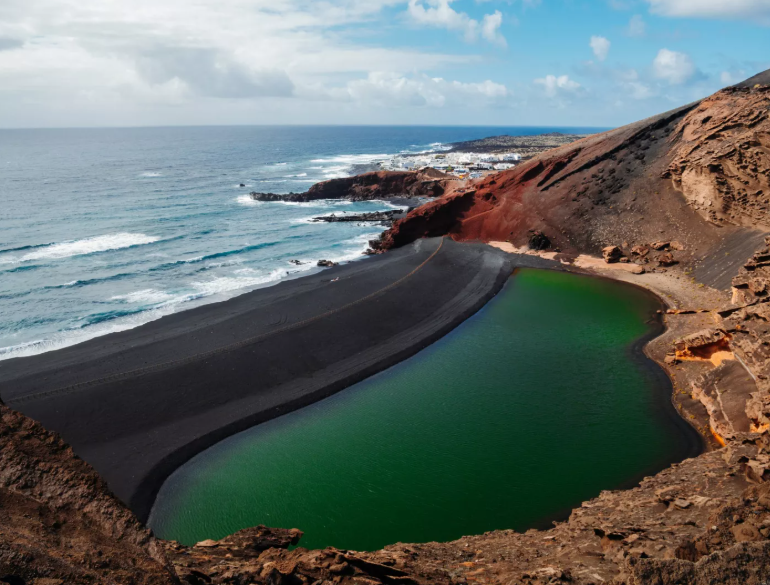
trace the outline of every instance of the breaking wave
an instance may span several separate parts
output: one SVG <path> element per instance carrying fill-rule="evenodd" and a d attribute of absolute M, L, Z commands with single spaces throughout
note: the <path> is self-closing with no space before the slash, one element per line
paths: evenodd
<path fill-rule="evenodd" d="M 132 247 L 157 242 L 160 238 L 143 234 L 123 233 L 113 234 L 44 245 L 35 247 L 35 251 L 7 260 L 0 261 L 4 263 L 17 263 L 43 259 L 58 259 Z"/>

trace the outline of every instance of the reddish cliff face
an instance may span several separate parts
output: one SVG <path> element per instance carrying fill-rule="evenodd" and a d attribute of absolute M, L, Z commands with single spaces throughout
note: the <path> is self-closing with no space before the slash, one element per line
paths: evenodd
<path fill-rule="evenodd" d="M 555 247 L 566 252 L 599 253 L 603 247 L 626 242 L 631 246 L 666 239 L 679 241 L 691 256 L 701 255 L 741 227 L 770 228 L 770 85 L 766 84 L 728 88 L 699 103 L 548 151 L 512 170 L 493 175 L 465 186 L 450 186 L 442 197 L 418 208 L 382 235 L 381 250 L 403 245 L 419 237 L 446 233 L 459 240 L 510 241 L 516 245 L 525 245 L 531 230 L 543 231 Z"/>

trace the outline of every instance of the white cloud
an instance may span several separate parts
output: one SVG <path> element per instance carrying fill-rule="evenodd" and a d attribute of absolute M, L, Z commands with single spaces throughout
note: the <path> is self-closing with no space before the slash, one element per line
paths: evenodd
<path fill-rule="evenodd" d="M 653 62 L 653 73 L 656 78 L 666 81 L 672 85 L 676 85 L 683 84 L 694 76 L 696 72 L 696 67 L 689 55 L 679 52 L 669 50 L 664 48 L 659 51 Z"/>
<path fill-rule="evenodd" d="M 577 93 L 581 89 L 581 85 L 568 77 L 568 75 L 554 76 L 556 75 L 547 75 L 547 77 L 535 79 L 534 83 L 543 87 L 546 95 L 552 98 L 564 93 L 573 94 Z"/>
<path fill-rule="evenodd" d="M 726 70 L 721 72 L 720 77 L 720 81 L 724 86 L 733 85 L 740 82 L 744 80 L 749 76 L 745 70 L 739 69 L 735 69 L 731 70 Z"/>
<path fill-rule="evenodd" d="M 650 5 L 653 12 L 664 16 L 683 17 L 718 18 L 725 18 L 729 19 L 744 18 L 754 21 L 762 20 L 766 23 L 770 22 L 770 2 L 765 0 L 646 0 Z"/>
<path fill-rule="evenodd" d="M 639 100 L 644 100 L 655 96 L 658 94 L 648 85 L 638 81 L 629 81 L 622 84 L 627 93 L 632 99 Z"/>
<path fill-rule="evenodd" d="M 629 37 L 640 38 L 646 36 L 646 24 L 642 16 L 637 14 L 631 17 L 626 33 Z"/>
<path fill-rule="evenodd" d="M 500 34 L 499 30 L 502 23 L 502 15 L 500 11 L 495 11 L 494 13 L 485 15 L 482 20 L 481 29 L 481 36 L 489 42 L 503 46 L 507 45 L 505 38 Z"/>
<path fill-rule="evenodd" d="M 487 80 L 480 83 L 465 83 L 430 77 L 424 74 L 408 77 L 390 72 L 371 72 L 366 78 L 348 82 L 346 86 L 330 90 L 325 97 L 329 99 L 357 102 L 389 107 L 398 106 L 442 107 L 450 105 L 461 105 L 482 104 L 487 105 L 502 104 L 510 95 L 509 90 L 503 85 Z"/>
<path fill-rule="evenodd" d="M 91 124 L 119 124 L 140 119 L 146 111 L 153 121 L 166 117 L 169 104 L 175 106 L 176 121 L 199 122 L 204 111 L 209 121 L 226 115 L 216 100 L 228 99 L 246 112 L 247 104 L 308 99 L 312 87 L 320 94 L 344 80 L 365 77 L 374 69 L 400 73 L 451 69 L 480 60 L 477 55 L 432 51 L 407 47 L 381 46 L 359 40 L 360 32 L 378 24 L 383 7 L 407 7 L 407 0 L 336 0 L 327 3 L 310 0 L 134 0 L 130 3 L 95 0 L 1 0 L 0 5 L 0 125 L 66 125 L 89 120 Z M 503 16 L 495 11 L 474 25 L 478 37 L 491 42 L 505 43 L 499 31 Z"/>
<path fill-rule="evenodd" d="M 467 42 L 474 42 L 480 36 L 487 41 L 500 46 L 506 46 L 506 40 L 499 30 L 502 23 L 502 14 L 498 11 L 484 16 L 481 23 L 470 17 L 467 13 L 455 11 L 450 5 L 454 0 L 424 0 L 409 0 L 407 13 L 414 23 L 419 25 L 445 29 L 461 33 Z"/>
<path fill-rule="evenodd" d="M 594 54 L 599 61 L 605 61 L 608 55 L 610 48 L 611 44 L 609 40 L 604 37 L 598 36 L 592 36 L 590 40 L 589 44 Z"/>

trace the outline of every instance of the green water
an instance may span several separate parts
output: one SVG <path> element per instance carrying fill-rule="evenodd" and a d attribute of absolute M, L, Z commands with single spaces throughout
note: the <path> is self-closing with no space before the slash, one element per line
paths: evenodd
<path fill-rule="evenodd" d="M 495 529 L 527 529 L 559 516 L 605 489 L 618 488 L 690 454 L 693 439 L 672 414 L 665 377 L 630 348 L 633 342 L 651 331 L 650 318 L 658 306 L 644 291 L 609 281 L 551 271 L 520 270 L 492 302 L 450 334 L 412 358 L 319 403 L 241 433 L 204 452 L 171 476 L 160 492 L 149 523 L 159 536 L 189 544 L 208 538 L 218 539 L 244 527 L 260 524 L 304 530 L 303 546 L 310 548 L 328 545 L 364 551 L 397 542 L 443 541 Z"/>

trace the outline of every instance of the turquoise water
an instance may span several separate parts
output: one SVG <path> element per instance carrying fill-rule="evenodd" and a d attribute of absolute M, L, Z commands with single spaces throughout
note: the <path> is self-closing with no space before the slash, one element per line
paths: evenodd
<path fill-rule="evenodd" d="M 398 542 L 442 541 L 495 529 L 525 530 L 558 516 L 605 489 L 617 488 L 687 456 L 692 446 L 690 431 L 671 413 L 668 382 L 655 367 L 630 350 L 633 344 L 651 331 L 651 318 L 658 306 L 650 295 L 636 288 L 614 282 L 552 271 L 520 270 L 490 304 L 451 333 L 412 358 L 319 403 L 241 433 L 199 455 L 171 476 L 160 492 L 149 523 L 159 536 L 189 544 L 208 538 L 218 539 L 241 528 L 260 524 L 304 530 L 303 546 L 367 550 Z"/>

